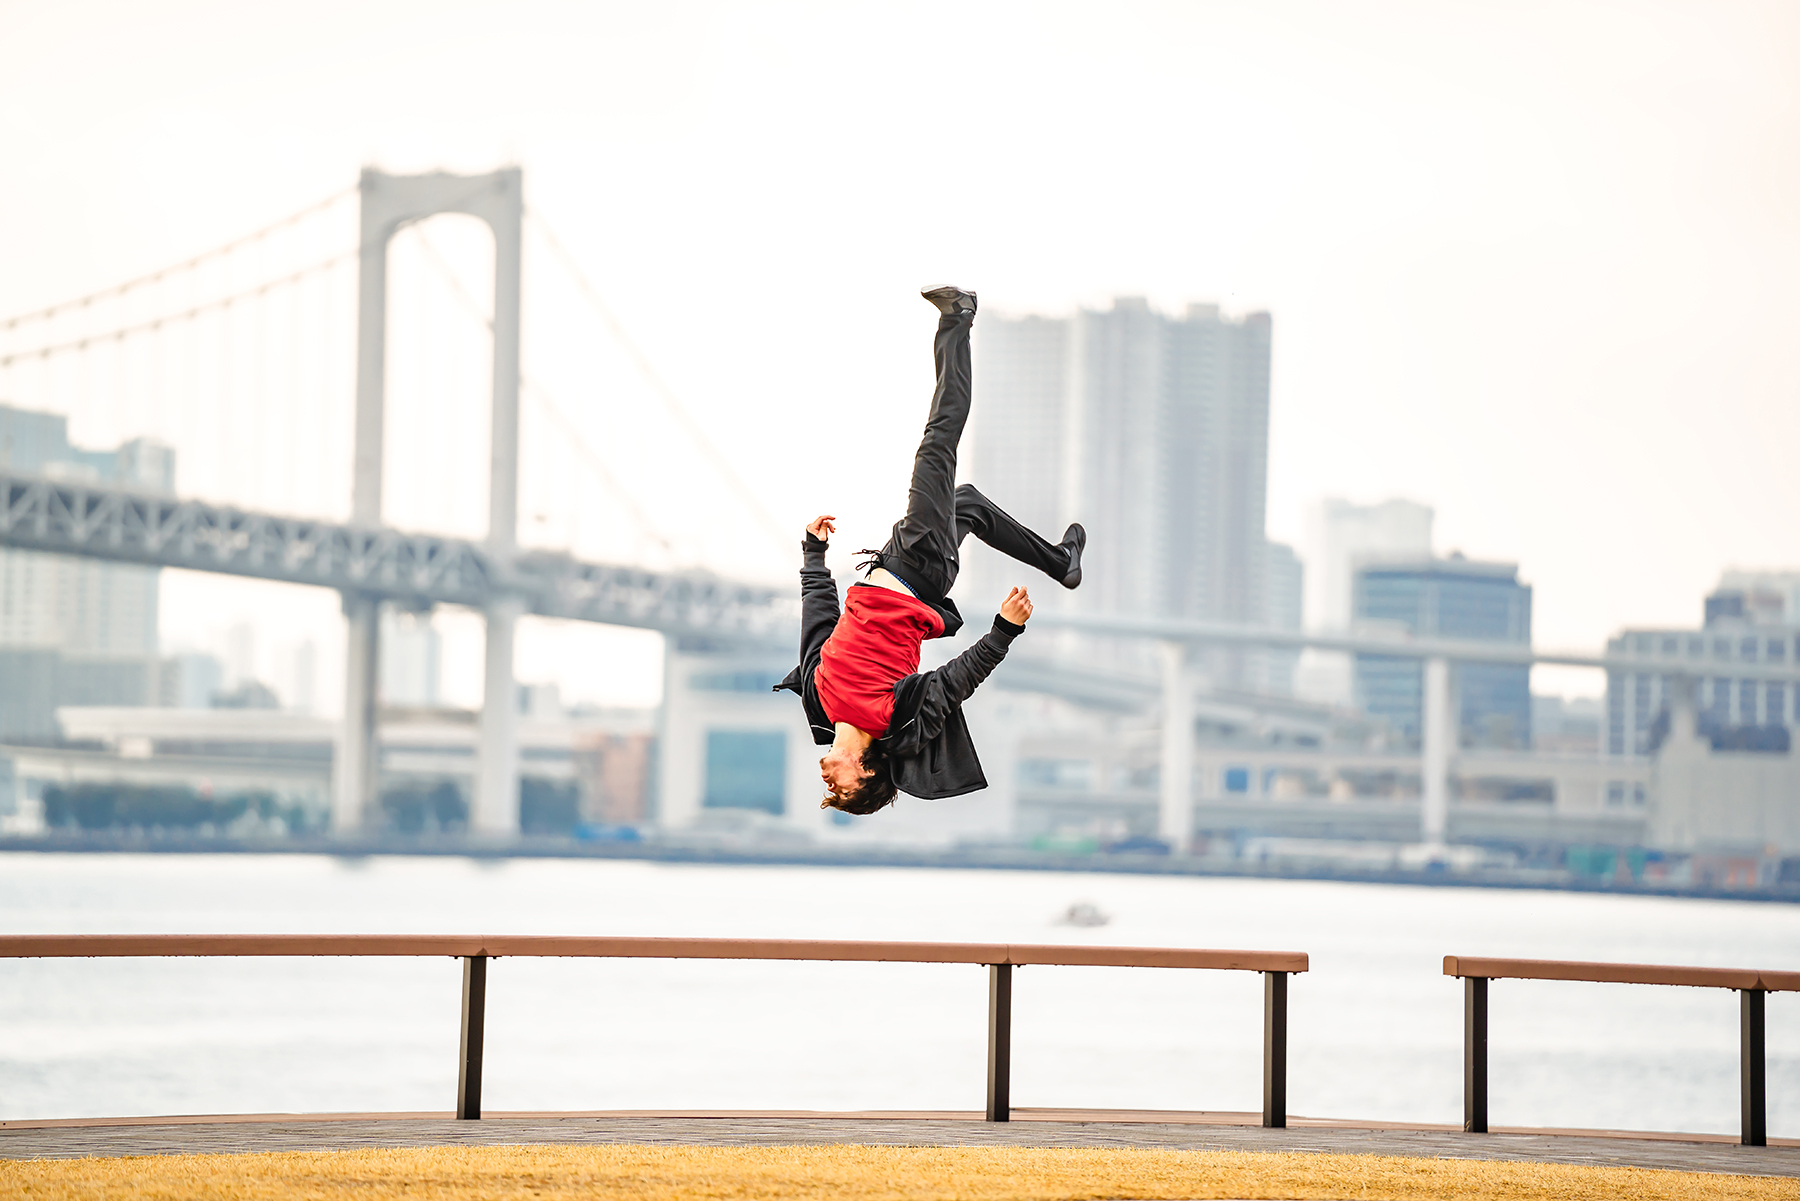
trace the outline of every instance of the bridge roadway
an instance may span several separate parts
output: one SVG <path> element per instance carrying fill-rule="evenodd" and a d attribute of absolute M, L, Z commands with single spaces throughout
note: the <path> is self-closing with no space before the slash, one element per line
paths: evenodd
<path fill-rule="evenodd" d="M 480 609 L 503 597 L 519 597 L 533 615 L 649 629 L 726 645 L 789 651 L 798 635 L 798 590 L 737 582 L 701 572 L 666 572 L 587 562 L 552 551 L 526 550 L 506 559 L 480 543 L 458 538 L 269 513 L 74 480 L 54 479 L 0 468 L 0 546 L 130 563 L 219 573 L 324 587 L 414 606 L 449 604 Z M 1043 613 L 1036 624 L 1091 633 L 1197 645 L 1241 645 L 1527 666 L 1536 664 L 1775 681 L 1800 681 L 1800 664 L 1700 664 L 1652 656 L 1543 650 L 1520 644 L 1275 629 L 1230 623 L 1120 615 Z M 1085 672 L 1076 691 L 1096 693 L 1093 699 L 1125 704 L 1158 691 L 1158 683 L 1123 673 Z M 1059 669 L 1030 673 L 1035 688 L 1054 692 Z"/>
<path fill-rule="evenodd" d="M 702 573 L 666 573 L 582 561 L 550 551 L 523 551 L 505 559 L 484 545 L 458 538 L 255 512 L 236 507 L 0 470 L 0 546 L 162 567 L 173 567 L 324 587 L 412 606 L 451 604 L 481 609 L 504 597 L 519 598 L 534 615 L 640 628 L 727 645 L 791 649 L 797 636 L 799 603 L 796 590 L 743 584 Z"/>

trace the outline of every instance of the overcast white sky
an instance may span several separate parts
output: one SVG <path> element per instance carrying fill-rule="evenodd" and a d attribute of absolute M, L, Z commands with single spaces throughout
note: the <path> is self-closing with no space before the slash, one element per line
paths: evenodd
<path fill-rule="evenodd" d="M 36 307 L 188 256 L 353 183 L 358 169 L 525 167 L 528 202 L 559 233 L 650 357 L 783 524 L 833 509 L 862 546 L 894 518 L 929 384 L 927 280 L 976 286 L 987 310 L 1065 312 L 1124 292 L 1273 312 L 1275 337 L 1268 529 L 1297 540 L 1307 506 L 1325 495 L 1410 497 L 1436 506 L 1440 549 L 1515 560 L 1535 587 L 1538 642 L 1589 648 L 1626 623 L 1690 623 L 1723 566 L 1800 564 L 1800 4 L 1307 3 L 840 5 L 62 3 L 0 5 L 0 316 Z M 679 439 L 633 423 L 652 397 L 529 247 L 526 356 L 682 557 L 782 579 L 792 567 Z M 312 630 L 335 665 L 333 598 L 170 574 L 164 632 L 187 643 L 244 616 L 261 622 L 266 656 Z M 634 700 L 653 695 L 654 639 L 538 630 L 522 647 L 521 675 L 559 678 L 571 695 Z M 479 462 L 479 433 L 394 450 L 395 520 L 482 510 L 461 463 Z M 527 489 L 545 540 L 628 554 L 578 488 L 567 449 L 545 452 Z M 231 492 L 219 451 L 181 445 L 183 480 Z M 468 701 L 479 639 L 464 622 L 449 682 Z M 124 409 L 73 414 L 91 438 L 134 433 Z M 443 252 L 479 278 L 480 242 L 446 225 Z M 322 489 L 348 470 L 300 461 Z M 6 400 L 52 406 L 20 379 Z"/>

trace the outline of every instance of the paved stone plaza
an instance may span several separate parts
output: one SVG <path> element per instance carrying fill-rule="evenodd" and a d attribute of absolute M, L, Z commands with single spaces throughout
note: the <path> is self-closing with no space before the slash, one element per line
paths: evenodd
<path fill-rule="evenodd" d="M 929 1146 L 1146 1147 L 1201 1150 L 1319 1152 L 1623 1166 L 1800 1178 L 1800 1140 L 1776 1140 L 1767 1148 L 1745 1148 L 1725 1136 L 1667 1135 L 1589 1131 L 1508 1131 L 1472 1136 L 1457 1129 L 1296 1119 L 1284 1130 L 1261 1129 L 1255 1115 L 1016 1110 L 1012 1123 L 994 1124 L 964 1113 L 705 1113 L 501 1114 L 466 1123 L 442 1114 L 315 1115 L 123 1119 L 53 1122 L 0 1122 L 0 1159 L 328 1150 L 353 1148 L 549 1144 L 813 1145 L 848 1144 Z"/>

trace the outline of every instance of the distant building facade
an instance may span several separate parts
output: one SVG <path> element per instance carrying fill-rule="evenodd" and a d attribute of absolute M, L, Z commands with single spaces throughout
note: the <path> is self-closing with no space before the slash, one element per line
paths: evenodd
<path fill-rule="evenodd" d="M 1309 630 L 1346 631 L 1353 621 L 1355 574 L 1360 565 L 1386 559 L 1419 560 L 1432 556 L 1433 509 L 1404 499 L 1391 499 L 1374 504 L 1356 504 L 1340 498 L 1327 498 L 1308 511 L 1305 534 L 1305 558 L 1311 569 L 1306 577 L 1304 622 Z M 1354 704 L 1355 687 L 1352 657 L 1342 653 L 1312 650 L 1302 656 L 1296 674 L 1296 691 L 1311 700 L 1345 706 Z"/>
<path fill-rule="evenodd" d="M 415 613 L 384 606 L 381 615 L 379 679 L 379 698 L 384 705 L 408 708 L 430 708 L 440 705 L 442 647 L 441 636 L 435 628 L 429 613 Z"/>
<path fill-rule="evenodd" d="M 1516 564 L 1473 561 L 1454 555 L 1449 558 L 1365 563 L 1356 570 L 1354 588 L 1355 626 L 1362 629 L 1398 629 L 1421 637 L 1530 644 L 1532 588 L 1518 581 Z M 1532 705 L 1528 667 L 1467 663 L 1454 665 L 1452 684 L 1456 699 L 1459 745 L 1527 749 L 1531 744 Z M 1423 666 L 1418 659 L 1359 654 L 1355 661 L 1356 701 L 1369 715 L 1382 718 L 1404 742 L 1416 746 L 1422 735 Z"/>
<path fill-rule="evenodd" d="M 1081 520 L 1090 534 L 1082 588 L 1064 603 L 1078 610 L 1265 624 L 1270 621 L 1269 554 L 1264 533 L 1272 321 L 1265 312 L 1230 320 L 1214 305 L 1190 305 L 1180 317 L 1159 313 L 1141 298 L 1121 297 L 1106 310 L 1083 310 L 1069 318 L 984 316 L 976 325 L 975 403 L 967 478 L 1033 528 L 1055 538 L 1069 521 Z M 1006 577 L 994 558 L 978 548 L 969 552 L 969 586 L 993 594 Z M 1267 673 L 1240 652 L 1231 675 Z M 1135 645 L 1116 648 L 1123 655 L 1146 651 Z"/>
<path fill-rule="evenodd" d="M 159 700 L 158 621 L 159 569 L 0 548 L 0 737 L 47 737 L 56 734 L 55 709 L 63 705 L 142 705 Z M 174 451 L 152 440 L 133 439 L 112 450 L 84 450 L 69 443 L 66 417 L 0 405 L 0 467 L 68 479 L 85 479 L 168 495 L 174 489 Z"/>
<path fill-rule="evenodd" d="M 1349 628 L 1354 615 L 1354 592 L 1356 569 L 1364 563 L 1385 559 L 1418 560 L 1432 555 L 1434 509 L 1399 497 L 1365 505 L 1338 498 L 1326 498 L 1308 516 L 1307 544 L 1308 560 L 1312 566 L 1306 597 L 1306 623 L 1312 629 L 1341 631 Z"/>
<path fill-rule="evenodd" d="M 1788 605 L 1793 595 L 1780 581 L 1800 581 L 1800 573 L 1726 573 L 1717 589 L 1705 599 L 1700 628 L 1641 628 L 1624 630 L 1608 642 L 1608 652 L 1665 659 L 1669 669 L 1607 673 L 1605 751 L 1614 757 L 1654 753 L 1666 735 L 1677 687 L 1691 687 L 1698 736 L 1709 740 L 1716 749 L 1788 751 L 1799 698 L 1792 683 L 1733 678 L 1733 664 L 1789 665 L 1800 661 L 1800 626 Z"/>
<path fill-rule="evenodd" d="M 1271 541 L 1267 546 L 1267 578 L 1266 582 L 1267 624 L 1277 629 L 1299 631 L 1303 624 L 1304 566 L 1292 546 Z M 1292 695 L 1295 690 L 1295 676 L 1300 657 L 1299 650 L 1270 650 L 1267 654 L 1269 691 L 1283 695 Z"/>

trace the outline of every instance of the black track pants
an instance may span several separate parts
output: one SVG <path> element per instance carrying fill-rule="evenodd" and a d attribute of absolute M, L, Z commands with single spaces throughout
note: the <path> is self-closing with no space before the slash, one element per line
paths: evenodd
<path fill-rule="evenodd" d="M 1025 527 L 971 485 L 955 486 L 958 446 L 970 412 L 972 397 L 970 330 L 974 314 L 964 313 L 942 316 L 934 341 L 937 382 L 926 427 L 915 459 L 906 513 L 881 552 L 880 561 L 929 601 L 946 598 L 960 572 L 959 545 L 970 533 L 1000 552 L 1059 581 L 1068 570 L 1068 551 Z"/>

